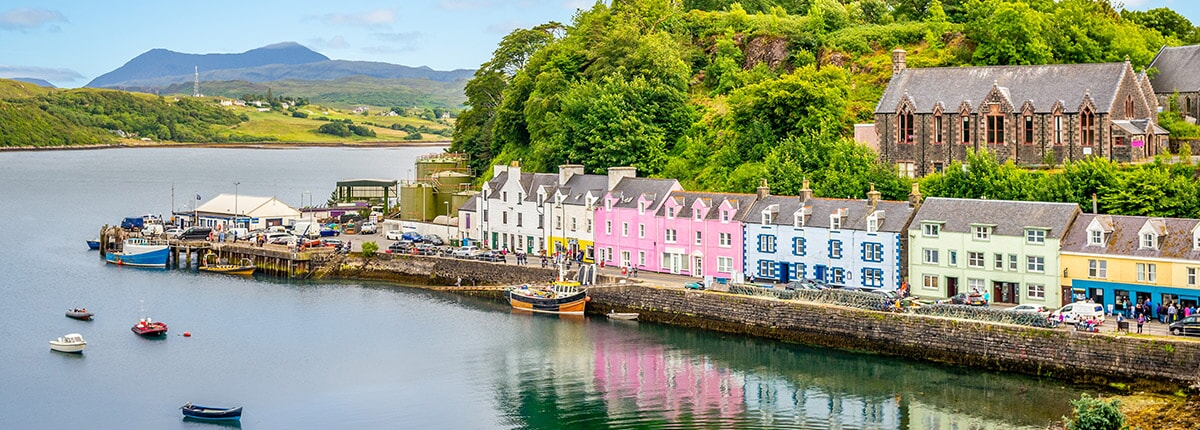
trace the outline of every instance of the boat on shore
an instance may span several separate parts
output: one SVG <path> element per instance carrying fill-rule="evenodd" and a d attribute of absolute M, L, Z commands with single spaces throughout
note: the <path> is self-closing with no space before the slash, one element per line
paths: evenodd
<path fill-rule="evenodd" d="M 507 295 L 511 306 L 516 309 L 544 313 L 575 315 L 583 315 L 588 298 L 587 289 L 582 287 L 580 283 L 574 281 L 558 280 L 546 286 L 538 286 L 526 284 L 510 288 Z"/>
<path fill-rule="evenodd" d="M 194 405 L 190 402 L 180 407 L 184 416 L 189 418 L 205 420 L 240 420 L 242 413 L 242 407 L 226 408 L 213 407 L 209 406 Z"/>
<path fill-rule="evenodd" d="M 631 321 L 635 320 L 639 317 L 639 313 L 619 313 L 611 310 L 608 314 L 606 314 L 609 319 Z"/>
<path fill-rule="evenodd" d="M 144 238 L 127 238 L 122 243 L 121 251 L 107 252 L 105 258 L 107 262 L 112 264 L 145 267 L 166 267 L 169 254 L 169 243 L 164 240 L 152 240 Z"/>
<path fill-rule="evenodd" d="M 163 322 L 153 321 L 148 317 L 139 320 L 130 330 L 134 333 L 145 337 L 158 336 L 165 336 L 168 330 L 167 325 Z"/>
<path fill-rule="evenodd" d="M 80 334 L 76 333 L 72 333 L 58 338 L 55 340 L 49 341 L 50 348 L 55 351 L 70 353 L 82 353 L 87 344 Z"/>
<path fill-rule="evenodd" d="M 250 260 L 246 258 L 242 259 L 241 264 L 236 265 L 232 264 L 219 264 L 214 254 L 209 253 L 203 260 L 203 264 L 197 269 L 206 272 L 234 275 L 249 276 L 255 272 L 256 268 Z"/>
<path fill-rule="evenodd" d="M 91 320 L 94 315 L 95 314 L 85 309 L 87 308 L 80 308 L 76 307 L 67 310 L 65 314 L 66 316 L 74 319 L 83 320 Z"/>

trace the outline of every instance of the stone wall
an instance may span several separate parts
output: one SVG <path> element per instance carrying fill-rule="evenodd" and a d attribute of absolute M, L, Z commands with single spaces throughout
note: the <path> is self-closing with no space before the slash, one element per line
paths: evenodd
<path fill-rule="evenodd" d="M 329 262 L 315 273 L 317 278 L 337 278 L 392 281 L 408 284 L 430 286 L 454 286 L 460 277 L 462 286 L 503 286 L 530 283 L 548 283 L 557 277 L 557 270 L 552 268 L 541 268 L 537 260 L 525 266 L 440 257 L 383 254 L 367 259 L 353 255 Z M 576 272 L 568 271 L 567 278 L 574 279 Z M 610 282 L 603 275 L 597 282 Z"/>
<path fill-rule="evenodd" d="M 906 314 L 895 314 L 718 293 L 636 286 L 606 286 L 591 289 L 592 302 L 588 312 L 604 313 L 610 309 L 639 312 L 641 320 L 758 336 L 843 349 L 857 350 L 992 370 L 1011 371 L 1097 384 L 1123 383 L 1137 389 L 1169 392 L 1200 380 L 1200 342 L 1094 334 L 1062 329 L 1045 329 Z"/>

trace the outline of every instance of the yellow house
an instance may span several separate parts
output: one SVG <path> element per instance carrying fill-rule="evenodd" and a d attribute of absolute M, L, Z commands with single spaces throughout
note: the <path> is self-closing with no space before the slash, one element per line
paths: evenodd
<path fill-rule="evenodd" d="M 1125 311 L 1126 305 L 1150 301 L 1154 312 L 1160 304 L 1171 303 L 1195 306 L 1200 300 L 1200 220 L 1130 216 L 1081 214 L 1072 226 L 1062 244 L 1060 255 L 1065 302 L 1091 299 L 1115 311 Z"/>

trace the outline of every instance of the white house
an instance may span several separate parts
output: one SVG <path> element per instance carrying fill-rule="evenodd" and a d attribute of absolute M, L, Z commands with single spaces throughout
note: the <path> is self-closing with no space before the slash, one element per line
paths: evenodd
<path fill-rule="evenodd" d="M 221 194 L 195 208 L 195 213 L 197 220 L 196 225 L 211 227 L 222 225 L 228 227 L 236 223 L 243 227 L 255 229 L 278 225 L 289 226 L 301 217 L 301 212 L 273 197 L 261 197 L 242 195 Z"/>

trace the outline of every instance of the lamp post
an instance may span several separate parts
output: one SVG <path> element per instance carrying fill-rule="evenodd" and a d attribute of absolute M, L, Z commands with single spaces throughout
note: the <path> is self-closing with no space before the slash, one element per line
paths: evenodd
<path fill-rule="evenodd" d="M 450 205 L 448 201 L 443 201 L 446 207 L 447 225 L 447 235 L 446 239 L 447 241 L 451 239 L 450 235 L 451 233 L 450 225 L 451 221 L 450 210 Z"/>
<path fill-rule="evenodd" d="M 234 223 L 235 227 L 239 226 L 238 213 L 238 187 L 240 184 L 240 182 L 234 182 L 235 188 L 235 204 L 234 219 Z"/>
<path fill-rule="evenodd" d="M 309 210 L 309 214 L 310 220 L 312 217 L 312 211 L 311 213 L 312 205 L 312 196 L 310 191 L 305 191 L 302 195 L 302 200 L 301 204 L 304 205 L 303 196 L 308 194 L 308 198 L 309 202 L 307 206 L 304 206 Z"/>

